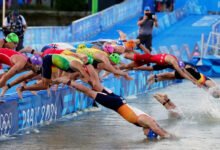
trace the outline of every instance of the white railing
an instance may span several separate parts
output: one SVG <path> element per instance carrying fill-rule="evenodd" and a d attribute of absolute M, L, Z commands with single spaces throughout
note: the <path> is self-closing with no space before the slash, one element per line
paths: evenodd
<path fill-rule="evenodd" d="M 220 33 L 216 32 L 210 32 L 209 35 L 207 42 L 205 45 L 205 53 L 203 53 L 207 55 L 208 50 L 212 49 L 211 50 L 213 51 L 213 55 L 220 55 Z"/>

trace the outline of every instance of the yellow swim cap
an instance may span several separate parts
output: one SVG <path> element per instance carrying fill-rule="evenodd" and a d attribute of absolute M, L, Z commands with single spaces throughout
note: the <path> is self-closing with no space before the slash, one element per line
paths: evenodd
<path fill-rule="evenodd" d="M 82 49 L 87 48 L 85 44 L 79 44 L 77 48 L 80 49 Z"/>

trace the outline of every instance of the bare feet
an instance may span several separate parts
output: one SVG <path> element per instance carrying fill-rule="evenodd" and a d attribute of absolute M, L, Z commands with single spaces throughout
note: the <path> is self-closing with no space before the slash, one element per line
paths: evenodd
<path fill-rule="evenodd" d="M 181 118 L 181 112 L 179 112 L 179 111 L 174 103 L 170 100 L 166 94 L 164 94 L 158 93 L 154 95 L 154 98 L 158 100 L 158 102 L 159 102 L 169 111 L 169 115 L 174 118 Z"/>
<path fill-rule="evenodd" d="M 3 97 L 7 91 L 8 89 L 8 87 L 7 86 L 3 86 L 2 88 L 1 95 L 0 96 Z"/>
<path fill-rule="evenodd" d="M 127 74 L 123 77 L 127 80 L 132 80 L 134 79 Z"/>
<path fill-rule="evenodd" d="M 25 87 L 27 85 L 25 84 L 27 83 L 23 82 L 22 81 L 21 86 Z M 37 92 L 35 91 L 30 91 L 33 95 L 37 95 Z"/>
<path fill-rule="evenodd" d="M 147 80 L 148 86 L 150 89 L 150 87 L 155 81 L 154 76 L 156 75 L 150 75 L 150 76 Z"/>
<path fill-rule="evenodd" d="M 56 84 L 63 83 L 65 84 L 71 79 L 67 77 L 65 75 L 64 77 L 56 78 L 57 79 L 53 80 L 53 84 Z"/>
<path fill-rule="evenodd" d="M 22 92 L 22 87 L 18 87 L 16 90 L 19 98 L 22 99 L 23 99 Z"/>
<path fill-rule="evenodd" d="M 126 40 L 127 35 L 123 32 L 121 30 L 117 30 L 117 31 L 119 34 L 121 40 Z"/>
<path fill-rule="evenodd" d="M 49 87 L 47 90 L 48 97 L 52 96 L 51 95 L 51 92 Z"/>
<path fill-rule="evenodd" d="M 154 95 L 154 98 L 158 100 L 162 105 L 164 105 L 165 108 L 169 110 L 170 109 L 175 109 L 176 107 L 170 100 L 166 94 L 165 94 L 158 93 Z"/>
<path fill-rule="evenodd" d="M 37 92 L 35 91 L 30 91 L 33 95 L 37 95 Z"/>

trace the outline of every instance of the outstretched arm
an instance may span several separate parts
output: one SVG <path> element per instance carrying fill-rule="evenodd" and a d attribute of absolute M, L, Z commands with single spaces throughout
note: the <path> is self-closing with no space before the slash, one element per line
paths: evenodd
<path fill-rule="evenodd" d="M 4 95 L 8 89 L 22 82 L 32 78 L 36 76 L 37 74 L 32 71 L 28 72 L 28 73 L 21 76 L 20 76 L 11 82 L 6 85 L 7 86 L 2 87 L 2 89 L 1 96 L 5 96 Z"/>
<path fill-rule="evenodd" d="M 152 66 L 146 66 L 145 65 L 141 66 L 132 68 L 135 70 L 140 70 L 153 71 L 154 70 Z"/>
<path fill-rule="evenodd" d="M 131 70 L 135 67 L 138 67 L 137 63 L 133 62 L 132 62 L 128 64 L 120 64 L 122 65 L 118 67 L 123 70 L 124 69 Z"/>
<path fill-rule="evenodd" d="M 16 74 L 22 71 L 23 71 L 24 67 L 26 63 L 26 61 L 23 56 L 19 56 L 17 55 L 16 57 L 12 57 L 11 60 L 14 65 L 11 67 L 7 73 L 4 73 L 0 80 L 0 87 L 1 87 L 5 86 L 7 81 Z"/>
<path fill-rule="evenodd" d="M 103 69 L 116 75 L 119 75 L 124 77 L 124 78 L 128 80 L 132 80 L 133 79 L 129 76 L 127 72 L 123 72 L 122 70 L 114 68 L 114 66 L 110 64 L 109 60 L 104 61 L 106 62 L 100 63 L 99 63 L 98 67 L 100 68 L 98 69 Z"/>
<path fill-rule="evenodd" d="M 95 99 L 97 94 L 98 93 L 85 86 L 69 79 L 70 78 L 64 77 L 60 77 L 62 78 L 58 78 L 54 80 L 53 79 L 53 83 L 61 83 L 66 84 L 75 88 L 79 91 L 82 92 L 93 99 Z"/>
<path fill-rule="evenodd" d="M 28 53 L 35 54 L 42 55 L 42 52 L 39 52 L 35 50 L 30 47 L 26 47 L 22 49 L 18 52 L 24 53 Z"/>
<path fill-rule="evenodd" d="M 174 69 L 183 77 L 186 79 L 187 79 L 191 81 L 195 84 L 199 86 L 200 88 L 201 86 L 197 81 L 195 78 L 193 78 L 186 73 L 181 69 L 176 61 L 173 61 L 172 66 L 173 64 Z"/>

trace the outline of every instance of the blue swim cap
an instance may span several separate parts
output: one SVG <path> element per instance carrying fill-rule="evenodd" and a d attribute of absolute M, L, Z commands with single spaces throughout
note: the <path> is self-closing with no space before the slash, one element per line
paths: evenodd
<path fill-rule="evenodd" d="M 119 40 L 115 42 L 117 43 L 116 44 L 120 46 L 123 46 L 123 40 Z"/>
<path fill-rule="evenodd" d="M 44 46 L 41 50 L 41 52 L 43 52 L 48 49 L 53 48 L 55 48 L 51 45 L 48 45 Z"/>
<path fill-rule="evenodd" d="M 157 138 L 158 134 L 157 134 L 151 129 L 149 129 L 149 131 L 147 135 L 147 138 L 151 140 L 152 140 Z"/>

